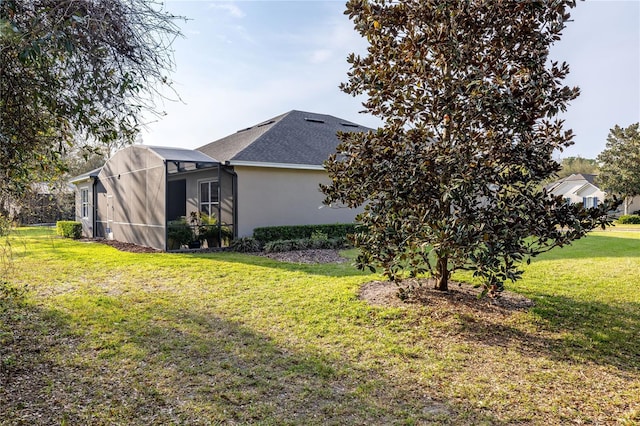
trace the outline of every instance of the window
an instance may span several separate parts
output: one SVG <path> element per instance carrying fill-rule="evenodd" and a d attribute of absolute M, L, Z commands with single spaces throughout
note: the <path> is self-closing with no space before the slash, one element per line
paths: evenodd
<path fill-rule="evenodd" d="M 81 199 L 81 217 L 84 218 L 88 218 L 89 216 L 89 190 L 87 189 L 81 189 L 80 193 Z"/>
<path fill-rule="evenodd" d="M 217 215 L 218 210 L 219 198 L 219 186 L 217 181 L 201 181 L 200 184 L 200 211 L 205 213 L 208 215 Z"/>
<path fill-rule="evenodd" d="M 598 197 L 583 197 L 583 206 L 586 208 L 598 207 Z"/>
<path fill-rule="evenodd" d="M 571 198 L 569 197 L 565 197 L 564 199 L 564 203 L 568 205 L 571 204 Z"/>

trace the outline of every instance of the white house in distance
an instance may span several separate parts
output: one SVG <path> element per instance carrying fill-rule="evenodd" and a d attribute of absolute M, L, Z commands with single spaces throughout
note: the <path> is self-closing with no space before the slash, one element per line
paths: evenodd
<path fill-rule="evenodd" d="M 580 203 L 586 208 L 595 207 L 602 203 L 607 194 L 595 185 L 595 179 L 596 175 L 590 174 L 573 174 L 546 186 L 548 192 L 556 196 L 562 196 L 567 203 L 575 204 Z"/>
<path fill-rule="evenodd" d="M 547 191 L 556 196 L 562 196 L 566 202 L 574 204 L 581 203 L 585 208 L 594 207 L 602 203 L 607 194 L 598 187 L 595 183 L 596 174 L 573 174 L 550 184 L 546 186 Z M 618 216 L 622 214 L 626 215 L 640 210 L 640 196 L 634 197 L 627 197 L 619 208 L 614 214 Z"/>

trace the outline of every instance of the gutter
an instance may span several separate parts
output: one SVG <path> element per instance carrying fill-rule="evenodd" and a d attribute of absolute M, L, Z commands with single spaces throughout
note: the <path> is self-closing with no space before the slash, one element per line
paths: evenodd
<path fill-rule="evenodd" d="M 237 181 L 238 175 L 229 164 L 229 162 L 227 161 L 224 168 L 220 167 L 220 169 L 232 176 L 232 196 L 233 200 L 232 204 L 233 214 L 233 233 L 235 239 L 238 235 L 238 202 L 237 198 L 238 188 Z"/>
<path fill-rule="evenodd" d="M 224 165 L 231 166 L 244 166 L 251 167 L 274 168 L 286 169 L 309 170 L 313 170 L 324 171 L 325 169 L 322 165 L 304 164 L 278 163 L 266 162 L 244 161 L 233 160 L 231 161 L 226 161 Z"/>

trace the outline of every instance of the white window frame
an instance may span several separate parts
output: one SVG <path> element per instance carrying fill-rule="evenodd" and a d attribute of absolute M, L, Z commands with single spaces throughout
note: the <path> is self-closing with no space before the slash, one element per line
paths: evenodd
<path fill-rule="evenodd" d="M 83 188 L 80 190 L 81 208 L 81 218 L 86 219 L 89 217 L 89 191 L 87 188 Z"/>
<path fill-rule="evenodd" d="M 205 180 L 198 180 L 198 207 L 200 212 L 208 211 L 208 215 L 218 217 L 218 212 L 220 200 L 220 187 L 218 179 L 207 179 Z M 208 185 L 209 199 L 208 201 L 202 201 L 202 187 L 203 183 Z M 216 186 L 215 201 L 212 201 L 212 193 L 211 186 L 212 184 Z M 208 206 L 207 210 L 203 209 L 203 206 Z"/>

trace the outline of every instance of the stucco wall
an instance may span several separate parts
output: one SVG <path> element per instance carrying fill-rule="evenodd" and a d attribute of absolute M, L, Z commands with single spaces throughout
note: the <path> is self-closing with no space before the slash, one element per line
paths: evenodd
<path fill-rule="evenodd" d="M 320 183 L 328 183 L 328 178 L 325 171 L 317 170 L 303 170 L 236 166 L 235 171 L 238 176 L 238 202 L 237 207 L 239 236 L 251 236 L 254 228 L 266 226 L 335 223 L 349 223 L 353 222 L 358 211 L 346 208 L 332 208 L 322 204 L 324 196 L 318 187 Z"/>

